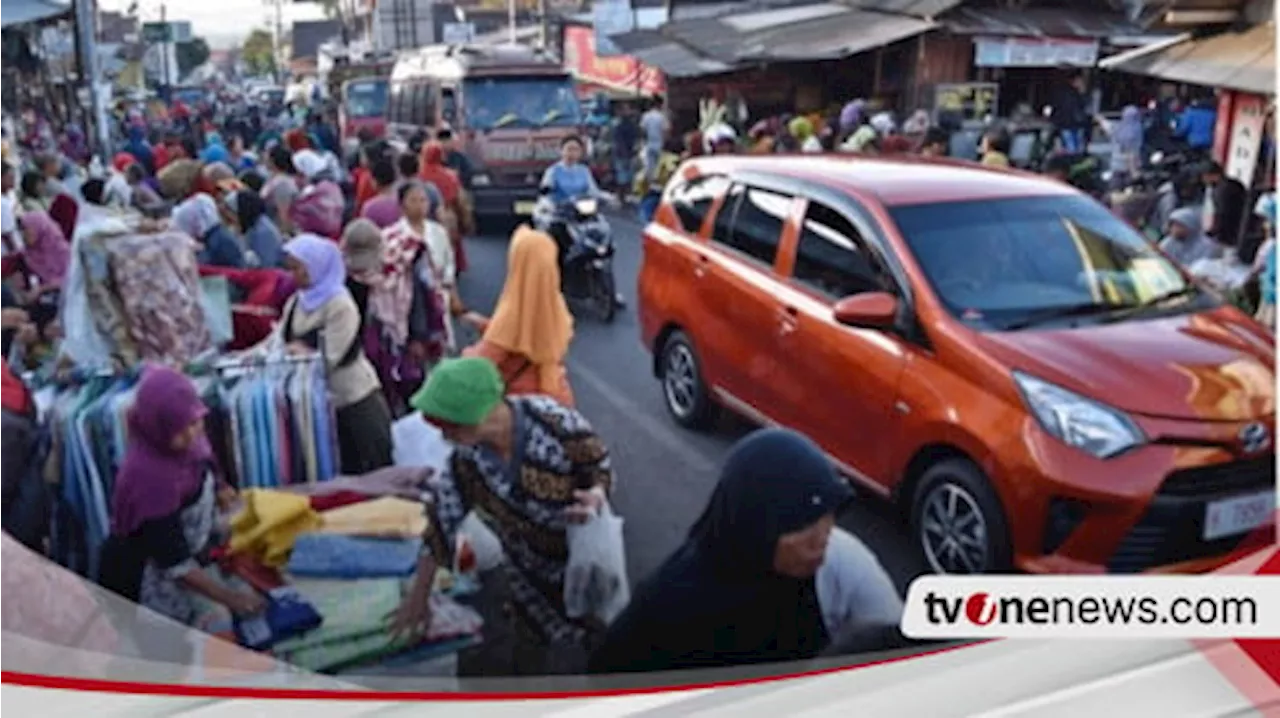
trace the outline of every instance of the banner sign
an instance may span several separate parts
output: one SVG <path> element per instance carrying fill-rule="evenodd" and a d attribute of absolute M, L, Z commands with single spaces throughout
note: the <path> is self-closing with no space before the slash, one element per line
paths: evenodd
<path fill-rule="evenodd" d="M 594 84 L 621 91 L 647 95 L 665 94 L 665 79 L 660 70 L 643 64 L 636 57 L 625 55 L 604 57 L 597 52 L 596 35 L 591 28 L 579 26 L 567 26 L 564 31 L 564 63 L 580 81 Z"/>
<path fill-rule="evenodd" d="M 975 40 L 975 66 L 982 67 L 1058 67 L 1064 66 L 1093 67 L 1098 61 L 1099 43 L 1095 40 L 1028 37 L 980 37 Z"/>

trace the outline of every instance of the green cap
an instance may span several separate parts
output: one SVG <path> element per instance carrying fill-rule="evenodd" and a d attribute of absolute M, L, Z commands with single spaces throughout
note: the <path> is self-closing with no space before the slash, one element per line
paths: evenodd
<path fill-rule="evenodd" d="M 475 426 L 481 423 L 503 399 L 505 387 L 498 369 L 490 360 L 478 356 L 443 360 L 433 369 L 424 384 L 410 399 L 410 406 L 426 416 L 461 426 Z"/>

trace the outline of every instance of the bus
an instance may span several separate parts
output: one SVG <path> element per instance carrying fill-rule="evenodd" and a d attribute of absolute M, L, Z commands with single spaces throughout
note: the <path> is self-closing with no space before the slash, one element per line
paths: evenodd
<path fill-rule="evenodd" d="M 388 133 L 407 142 L 416 136 L 433 137 L 440 128 L 452 128 L 460 150 L 467 154 L 474 168 L 472 194 L 476 215 L 492 217 L 531 216 L 538 197 L 538 186 L 547 167 L 557 161 L 564 138 L 582 133 L 583 117 L 572 76 L 558 61 L 540 50 L 516 46 L 494 47 L 454 45 L 432 46 L 401 56 L 392 71 L 388 109 Z"/>
<path fill-rule="evenodd" d="M 358 138 L 362 131 L 368 130 L 375 139 L 384 136 L 386 128 L 386 112 L 388 103 L 389 81 L 384 77 L 364 77 L 345 81 L 341 88 L 341 95 L 338 110 L 340 132 L 344 143 Z"/>

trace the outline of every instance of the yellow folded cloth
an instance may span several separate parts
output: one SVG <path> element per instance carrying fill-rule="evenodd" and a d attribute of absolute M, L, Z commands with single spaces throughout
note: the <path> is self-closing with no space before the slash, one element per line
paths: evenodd
<path fill-rule="evenodd" d="M 242 493 L 244 507 L 231 521 L 232 536 L 229 547 L 232 553 L 251 553 L 269 567 L 279 567 L 285 565 L 298 535 L 316 529 L 321 523 L 319 515 L 311 509 L 308 497 L 300 495 L 261 489 L 250 489 Z"/>
<path fill-rule="evenodd" d="M 422 535 L 427 527 L 427 521 L 421 503 L 394 497 L 384 497 L 378 499 L 335 508 L 321 513 L 321 525 L 318 531 L 326 533 L 359 536 L 391 538 L 414 538 Z"/>

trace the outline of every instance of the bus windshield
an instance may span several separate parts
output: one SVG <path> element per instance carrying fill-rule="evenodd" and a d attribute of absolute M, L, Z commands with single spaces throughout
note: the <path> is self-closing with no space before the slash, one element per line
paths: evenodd
<path fill-rule="evenodd" d="M 385 113 L 388 102 L 388 82 L 384 80 L 370 80 L 350 83 L 345 89 L 345 109 L 348 116 L 354 118 L 361 118 L 380 117 Z"/>
<path fill-rule="evenodd" d="M 482 130 L 513 128 L 568 127 L 581 124 L 581 111 L 572 82 L 568 76 L 551 77 L 496 77 L 467 80 L 464 85 L 464 99 L 467 124 L 473 129 Z"/>
<path fill-rule="evenodd" d="M 204 89 L 197 87 L 181 87 L 173 89 L 172 96 L 173 100 L 182 102 L 188 105 L 193 105 L 197 104 L 205 99 L 206 93 Z"/>

